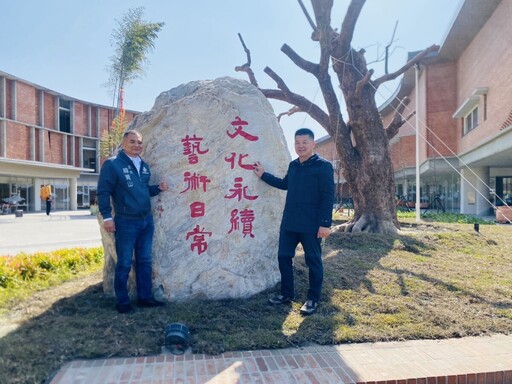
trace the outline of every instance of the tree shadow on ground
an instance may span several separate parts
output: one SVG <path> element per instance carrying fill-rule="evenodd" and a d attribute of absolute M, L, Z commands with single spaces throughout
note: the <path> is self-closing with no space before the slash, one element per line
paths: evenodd
<path fill-rule="evenodd" d="M 101 276 L 92 283 L 80 285 L 75 291 L 68 289 L 36 316 L 25 315 L 26 321 L 0 339 L 0 383 L 44 383 L 63 365 L 71 360 L 80 359 L 157 355 L 161 353 L 164 345 L 164 329 L 168 324 L 178 322 L 186 324 L 191 332 L 191 348 L 194 353 L 218 354 L 225 352 L 309 346 L 313 344 L 330 345 L 353 342 L 455 337 L 488 332 L 512 333 L 512 288 L 503 291 L 500 296 L 485 295 L 460 286 L 455 278 L 459 271 L 447 271 L 455 274 L 445 276 L 436 267 L 437 252 L 450 252 L 430 236 L 417 237 L 405 236 L 388 237 L 376 235 L 334 233 L 326 242 L 324 250 L 325 277 L 322 302 L 317 313 L 308 317 L 300 316 L 299 309 L 306 297 L 308 272 L 302 253 L 298 252 L 295 260 L 296 300 L 292 305 L 272 306 L 267 303 L 267 298 L 279 292 L 278 286 L 249 298 L 213 301 L 194 300 L 186 303 L 171 303 L 165 307 L 138 309 L 130 315 L 119 315 L 114 308 L 114 299 L 102 292 Z M 510 256 L 503 255 L 493 260 L 493 279 L 512 275 Z M 52 293 L 51 289 L 42 293 L 38 300 L 43 301 Z M 486 241 L 467 237 L 460 241 Z M 23 310 L 30 311 L 30 306 L 26 305 Z"/>

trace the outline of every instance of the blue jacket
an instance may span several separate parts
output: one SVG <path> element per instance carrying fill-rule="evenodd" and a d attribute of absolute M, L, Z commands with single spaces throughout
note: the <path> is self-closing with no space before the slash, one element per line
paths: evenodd
<path fill-rule="evenodd" d="M 149 166 L 142 160 L 139 175 L 131 159 L 126 155 L 124 151 L 120 151 L 118 155 L 106 160 L 101 169 L 98 182 L 97 193 L 99 210 L 104 219 L 112 218 L 111 197 L 115 215 L 126 218 L 140 218 L 148 216 L 151 212 L 150 196 L 158 195 L 160 191 L 157 185 L 149 185 L 151 175 Z"/>
<path fill-rule="evenodd" d="M 332 212 L 334 200 L 334 183 L 333 168 L 331 163 L 315 154 L 303 163 L 296 159 L 290 163 L 286 176 L 282 180 L 266 172 L 262 175 L 261 179 L 271 186 L 287 191 L 286 201 L 281 224 L 281 229 L 289 231 L 305 233 L 317 233 L 320 226 L 325 227 L 330 227 L 332 223 Z"/>

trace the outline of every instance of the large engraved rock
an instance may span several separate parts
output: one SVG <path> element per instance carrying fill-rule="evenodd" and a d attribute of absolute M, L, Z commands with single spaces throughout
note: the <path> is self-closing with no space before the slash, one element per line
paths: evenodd
<path fill-rule="evenodd" d="M 138 130 L 143 134 L 145 150 L 143 156 L 151 167 L 153 184 L 165 179 L 172 186 L 170 190 L 152 198 L 155 232 L 153 247 L 153 284 L 155 296 L 173 301 L 180 301 L 194 298 L 209 299 L 238 298 L 247 297 L 273 286 L 279 281 L 277 254 L 279 229 L 286 192 L 269 187 L 251 172 L 254 161 L 261 161 L 269 172 L 284 177 L 290 158 L 285 139 L 271 106 L 262 93 L 248 82 L 227 77 L 209 81 L 195 81 L 162 93 L 157 99 L 152 110 L 136 118 L 129 128 Z"/>

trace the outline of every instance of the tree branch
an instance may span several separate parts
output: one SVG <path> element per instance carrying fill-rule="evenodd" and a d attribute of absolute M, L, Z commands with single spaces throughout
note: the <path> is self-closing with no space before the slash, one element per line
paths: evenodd
<path fill-rule="evenodd" d="M 341 29 L 339 37 L 339 42 L 341 50 L 341 54 L 348 52 L 350 48 L 351 44 L 356 23 L 359 17 L 361 10 L 365 3 L 365 0 L 352 0 L 348 8 L 342 23 Z"/>
<path fill-rule="evenodd" d="M 404 73 L 410 68 L 417 63 L 426 56 L 432 52 L 435 52 L 439 50 L 439 45 L 432 45 L 418 54 L 404 65 L 403 67 L 393 73 L 384 75 L 373 82 L 376 89 L 383 83 L 387 81 L 392 80 Z"/>
<path fill-rule="evenodd" d="M 264 72 L 275 81 L 281 92 L 275 91 L 270 92 L 268 91 L 263 93 L 267 97 L 284 101 L 296 106 L 308 114 L 324 128 L 329 132 L 329 115 L 324 112 L 321 108 L 309 100 L 302 96 L 292 92 L 290 90 L 286 84 L 273 70 L 268 67 L 265 67 Z"/>
<path fill-rule="evenodd" d="M 316 27 L 308 12 L 303 3 L 302 0 L 298 0 L 298 2 L 305 16 L 313 30 L 313 34 L 316 30 Z"/>
<path fill-rule="evenodd" d="M 317 28 L 312 38 L 313 41 L 320 41 L 320 52 L 319 69 L 321 73 L 327 72 L 329 68 L 331 53 L 331 44 L 333 37 L 338 35 L 333 30 L 331 26 L 331 16 L 333 1 L 331 0 L 325 0 L 321 1 L 313 1 L 312 3 L 317 24 Z"/>
<path fill-rule="evenodd" d="M 250 83 L 259 88 L 259 86 L 253 71 L 251 67 L 250 66 L 251 64 L 251 60 L 250 51 L 246 46 L 244 41 L 240 33 L 238 33 L 238 35 L 247 57 L 247 62 L 244 64 L 240 66 L 236 66 L 235 69 L 236 72 L 246 72 L 248 75 L 250 82 Z"/>
<path fill-rule="evenodd" d="M 281 117 L 285 115 L 290 116 L 298 112 L 303 112 L 299 107 L 295 106 L 294 106 L 286 112 L 284 112 L 280 113 L 277 117 L 278 122 L 280 122 Z"/>
<path fill-rule="evenodd" d="M 361 97 L 361 94 L 364 87 L 366 85 L 370 82 L 371 76 L 373 75 L 374 71 L 375 70 L 371 69 L 366 72 L 366 73 L 363 78 L 356 83 L 356 89 L 355 87 L 354 97 L 358 98 Z"/>
<path fill-rule="evenodd" d="M 398 132 L 400 127 L 406 122 L 413 116 L 415 115 L 415 111 L 412 112 L 404 119 L 402 114 L 408 104 L 409 104 L 410 100 L 408 97 L 405 97 L 400 103 L 396 109 L 393 119 L 385 129 L 388 139 L 393 138 Z"/>
<path fill-rule="evenodd" d="M 293 49 L 286 44 L 284 44 L 280 50 L 287 55 L 292 61 L 296 65 L 303 70 L 312 74 L 316 77 L 322 92 L 330 116 L 338 116 L 340 113 L 340 108 L 338 100 L 332 84 L 331 79 L 326 66 L 325 71 L 321 70 L 321 66 L 308 61 L 299 56 Z M 327 50 L 327 57 L 329 56 L 329 52 Z M 326 130 L 330 133 L 327 127 Z"/>
<path fill-rule="evenodd" d="M 318 65 L 304 59 L 299 55 L 287 44 L 282 44 L 281 51 L 285 54 L 291 59 L 293 63 L 303 70 L 312 74 L 316 77 L 319 72 L 319 67 Z"/>

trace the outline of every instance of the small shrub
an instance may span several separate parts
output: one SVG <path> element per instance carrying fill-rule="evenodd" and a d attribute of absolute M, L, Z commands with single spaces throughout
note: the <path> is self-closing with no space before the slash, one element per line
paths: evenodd
<path fill-rule="evenodd" d="M 492 225 L 495 223 L 475 216 L 457 213 L 427 213 L 421 216 L 424 218 L 432 221 L 447 223 L 470 224 L 478 223 L 479 224 L 487 224 Z"/>
<path fill-rule="evenodd" d="M 47 253 L 37 253 L 30 255 L 22 253 L 18 255 L 10 257 L 11 256 L 0 257 L 0 308 L 7 303 L 11 303 L 13 298 L 21 298 L 25 297 L 34 291 L 46 288 L 49 286 L 61 283 L 75 277 L 79 274 L 99 270 L 103 263 L 103 247 L 86 249 L 82 248 L 65 249 Z"/>

